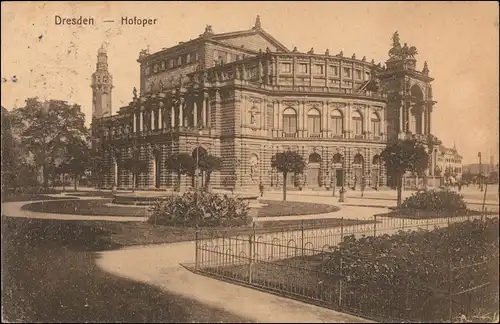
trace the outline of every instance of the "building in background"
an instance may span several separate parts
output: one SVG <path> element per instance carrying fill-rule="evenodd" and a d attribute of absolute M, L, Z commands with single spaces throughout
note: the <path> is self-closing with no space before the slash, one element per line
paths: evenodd
<path fill-rule="evenodd" d="M 140 92 L 134 89 L 132 101 L 112 116 L 104 116 L 104 109 L 96 104 L 93 124 L 94 148 L 102 154 L 109 166 L 109 172 L 105 178 L 105 186 L 111 187 L 114 182 L 121 188 L 131 188 L 132 174 L 120 166 L 120 161 L 134 155 L 148 162 L 148 171 L 137 175 L 137 186 L 146 189 L 174 187 L 175 175 L 165 168 L 164 161 L 170 154 L 206 152 L 223 158 L 223 169 L 212 176 L 212 186 L 256 190 L 260 181 L 267 187 L 280 187 L 285 180 L 289 185 L 308 189 L 327 188 L 333 183 L 349 187 L 360 186 L 362 177 L 371 188 L 387 184 L 387 172 L 381 164 L 379 156 L 389 140 L 412 137 L 428 144 L 433 153 L 428 176 L 433 177 L 438 153 L 432 148 L 440 142 L 431 135 L 432 89 L 427 62 L 421 72 L 416 69 L 416 48 L 400 44 L 398 32 L 393 35 L 393 43 L 386 66 L 353 55 L 316 53 L 312 47 L 307 53 L 289 49 L 265 31 L 258 16 L 251 30 L 215 34 L 210 26 L 197 38 L 157 52 L 141 51 L 138 61 L 140 65 Z M 295 150 L 304 157 L 307 167 L 303 175 L 290 175 L 287 180 L 271 168 L 271 156 L 285 150 Z M 100 50 L 98 57 L 98 70 L 93 76 L 94 98 L 102 98 L 98 103 L 104 103 L 104 90 L 111 92 L 111 77 L 105 67 L 104 53 Z M 183 176 L 182 185 L 187 186 L 204 181 Z"/>
<path fill-rule="evenodd" d="M 436 171 L 437 175 L 442 176 L 445 182 L 453 183 L 461 179 L 462 179 L 463 167 L 462 162 L 463 158 L 456 149 L 455 145 L 451 148 L 447 148 L 443 145 L 439 145 L 438 149 L 438 153 Z"/>

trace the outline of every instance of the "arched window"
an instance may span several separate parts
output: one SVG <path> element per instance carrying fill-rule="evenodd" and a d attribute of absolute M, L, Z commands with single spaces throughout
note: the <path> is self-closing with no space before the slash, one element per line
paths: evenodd
<path fill-rule="evenodd" d="M 331 114 L 331 129 L 333 134 L 336 135 L 342 135 L 343 133 L 343 118 L 342 113 L 338 110 L 333 110 Z"/>
<path fill-rule="evenodd" d="M 291 108 L 287 108 L 283 113 L 283 131 L 288 134 L 295 134 L 297 131 L 297 115 L 295 110 Z"/>
<path fill-rule="evenodd" d="M 363 124 L 362 115 L 358 112 L 360 111 L 354 111 L 352 115 L 353 127 L 352 125 L 353 129 L 355 135 L 361 135 L 363 131 Z"/>
<path fill-rule="evenodd" d="M 309 110 L 308 115 L 308 131 L 312 134 L 319 134 L 321 131 L 321 115 L 319 111 L 319 110 L 313 108 Z"/>
<path fill-rule="evenodd" d="M 380 136 L 381 131 L 380 128 L 380 119 L 377 113 L 372 113 L 371 118 L 371 130 L 374 136 Z"/>

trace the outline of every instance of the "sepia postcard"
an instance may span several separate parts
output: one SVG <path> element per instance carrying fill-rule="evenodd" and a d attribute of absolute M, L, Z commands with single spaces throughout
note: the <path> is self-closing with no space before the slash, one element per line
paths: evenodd
<path fill-rule="evenodd" d="M 175 322 L 237 323 L 499 322 L 499 8 L 498 2 L 304 1 L 61 1 L 57 2 L 5 1 L 1 5 L 1 157 L 2 321 L 9 323 L 38 322 L 104 323 Z"/>

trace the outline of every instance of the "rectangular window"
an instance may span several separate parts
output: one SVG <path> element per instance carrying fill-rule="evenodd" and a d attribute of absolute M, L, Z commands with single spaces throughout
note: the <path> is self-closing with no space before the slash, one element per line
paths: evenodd
<path fill-rule="evenodd" d="M 332 126 L 331 124 L 332 133 L 335 135 L 342 135 L 343 133 L 342 117 L 338 116 L 332 118 Z"/>
<path fill-rule="evenodd" d="M 165 61 L 162 61 L 161 64 L 161 70 L 165 70 L 165 65 L 166 67 Z"/>
<path fill-rule="evenodd" d="M 372 120 L 371 123 L 372 123 L 371 128 L 374 136 L 380 136 L 380 121 L 378 120 Z"/>
<path fill-rule="evenodd" d="M 154 64 L 153 68 L 153 72 L 156 73 L 158 72 L 158 64 Z"/>
<path fill-rule="evenodd" d="M 308 119 L 308 129 L 311 134 L 319 134 L 321 131 L 321 120 L 320 116 L 309 116 Z"/>
<path fill-rule="evenodd" d="M 177 66 L 183 65 L 182 64 L 182 58 L 180 55 L 177 59 Z"/>
<path fill-rule="evenodd" d="M 187 64 L 191 63 L 191 54 L 188 53 L 186 56 L 186 63 L 189 63 Z"/>
<path fill-rule="evenodd" d="M 292 134 L 296 133 L 297 129 L 296 130 L 297 124 L 296 116 L 294 115 L 286 115 L 284 116 L 283 117 L 283 131 L 288 134 Z"/>
<path fill-rule="evenodd" d="M 199 53 L 195 53 L 195 61 L 199 61 Z"/>
<path fill-rule="evenodd" d="M 226 61 L 224 62 L 229 63 L 231 62 L 231 54 L 230 53 L 226 53 Z"/>
<path fill-rule="evenodd" d="M 356 78 L 359 80 L 363 79 L 362 78 L 362 74 L 361 70 L 356 70 Z"/>
<path fill-rule="evenodd" d="M 370 72 L 365 72 L 365 80 L 370 80 Z"/>
<path fill-rule="evenodd" d="M 329 66 L 329 74 L 332 76 L 338 76 L 338 67 L 336 66 Z"/>
<path fill-rule="evenodd" d="M 322 76 L 324 72 L 323 71 L 323 65 L 317 64 L 315 66 L 315 73 L 317 74 L 321 74 Z"/>
<path fill-rule="evenodd" d="M 171 58 L 168 62 L 168 66 L 169 68 L 173 68 L 173 61 Z"/>
<path fill-rule="evenodd" d="M 299 64 L 299 73 L 308 73 L 308 64 Z"/>
<path fill-rule="evenodd" d="M 291 73 L 292 71 L 292 67 L 291 63 L 282 63 L 281 66 L 281 72 L 286 73 Z"/>
<path fill-rule="evenodd" d="M 357 135 L 361 135 L 363 130 L 362 129 L 362 119 L 360 118 L 353 118 L 354 126 L 353 124 L 354 132 Z"/>
<path fill-rule="evenodd" d="M 344 68 L 343 71 L 343 76 L 347 78 L 351 78 L 351 69 L 349 68 Z"/>

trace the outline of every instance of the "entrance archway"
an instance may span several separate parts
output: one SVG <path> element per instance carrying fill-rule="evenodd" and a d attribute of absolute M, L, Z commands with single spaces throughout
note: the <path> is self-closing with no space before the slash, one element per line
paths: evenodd
<path fill-rule="evenodd" d="M 410 122 L 410 132 L 417 134 L 423 134 L 422 102 L 424 97 L 421 88 L 417 85 L 413 85 L 410 90 L 411 92 L 412 107 L 409 112 Z"/>
<path fill-rule="evenodd" d="M 154 174 L 155 188 L 160 188 L 161 184 L 161 155 L 159 152 L 155 152 L 153 156 L 154 170 Z"/>
<path fill-rule="evenodd" d="M 332 161 L 332 176 L 334 177 L 332 182 L 334 182 L 335 186 L 339 187 L 342 186 L 344 177 L 343 170 L 342 159 L 342 155 L 339 153 L 337 153 L 333 156 Z"/>
<path fill-rule="evenodd" d="M 192 180 L 192 186 L 196 188 L 197 187 L 204 187 L 205 173 L 205 172 L 200 170 L 199 172 L 195 170 L 198 174 L 193 175 Z M 199 146 L 192 151 L 192 156 L 193 158 L 196 162 L 196 167 L 199 167 L 199 161 L 206 155 L 208 155 L 208 153 L 203 147 Z"/>
<path fill-rule="evenodd" d="M 316 188 L 320 186 L 320 174 L 321 156 L 317 153 L 312 153 L 309 157 L 308 162 L 307 179 L 308 187 Z"/>
<path fill-rule="evenodd" d="M 352 166 L 353 172 L 353 187 L 355 188 L 359 188 L 361 187 L 361 183 L 363 179 L 364 175 L 364 159 L 362 155 L 358 153 L 354 157 Z"/>
<path fill-rule="evenodd" d="M 380 180 L 380 156 L 378 155 L 374 155 L 372 159 L 371 177 L 370 182 L 371 187 L 378 188 Z"/>

